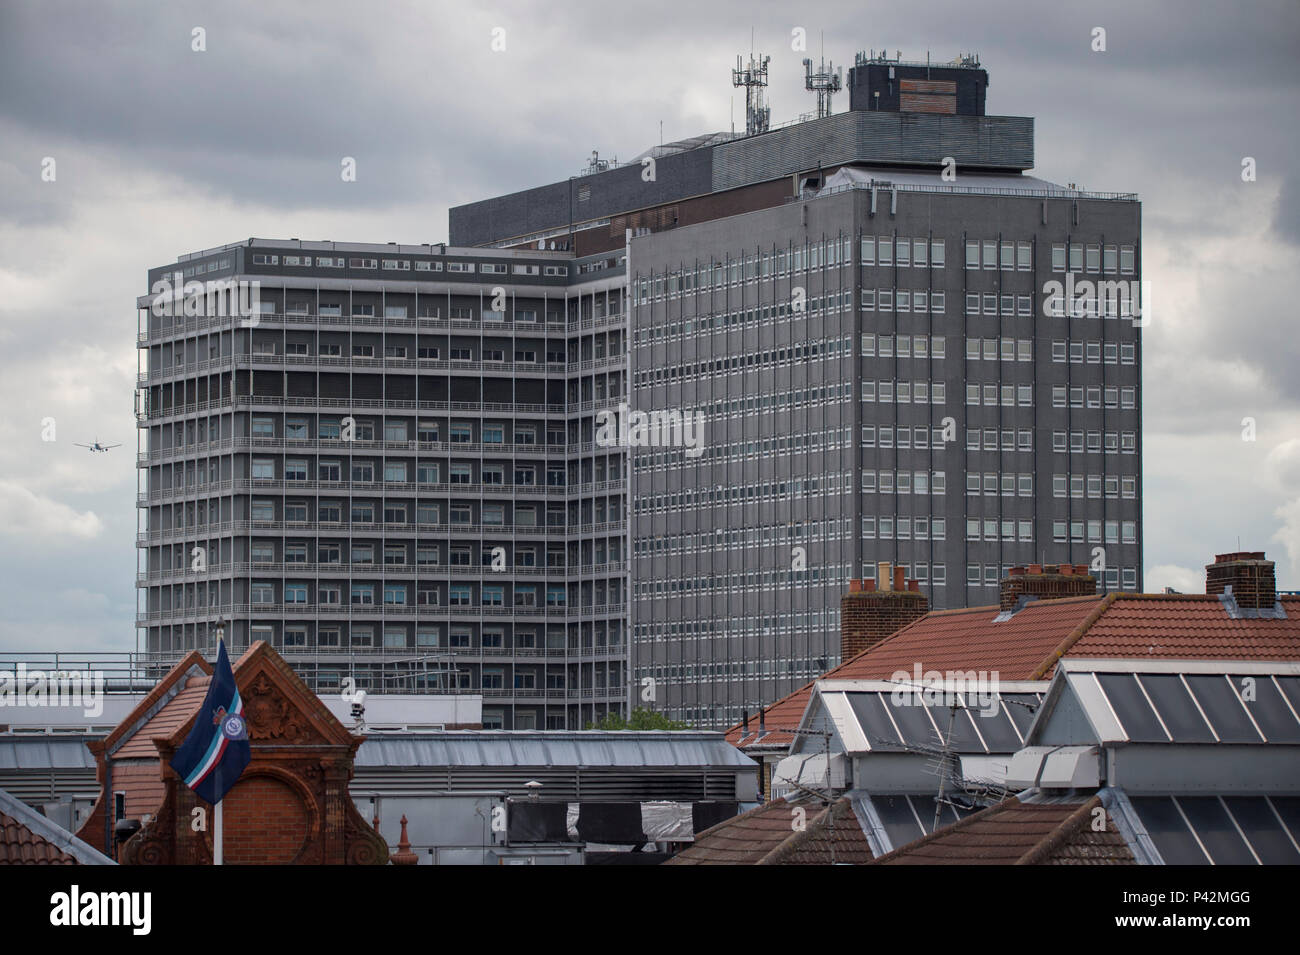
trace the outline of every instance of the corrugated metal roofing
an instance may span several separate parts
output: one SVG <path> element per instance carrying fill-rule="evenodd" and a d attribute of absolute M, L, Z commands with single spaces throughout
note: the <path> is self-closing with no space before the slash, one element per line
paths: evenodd
<path fill-rule="evenodd" d="M 396 767 L 515 767 L 730 768 L 734 769 L 753 768 L 753 762 L 727 743 L 721 733 L 677 731 L 619 732 L 493 731 L 452 731 L 428 734 L 372 735 L 360 746 L 355 761 L 357 768 Z"/>

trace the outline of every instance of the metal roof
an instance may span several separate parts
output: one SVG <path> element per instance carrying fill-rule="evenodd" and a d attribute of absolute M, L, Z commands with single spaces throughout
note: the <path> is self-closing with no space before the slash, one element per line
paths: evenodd
<path fill-rule="evenodd" d="M 568 767 L 591 768 L 683 768 L 750 769 L 756 764 L 724 740 L 723 734 L 714 732 L 680 731 L 447 731 L 422 734 L 370 735 L 359 749 L 354 763 L 359 768 L 488 767 Z"/>
<path fill-rule="evenodd" d="M 44 735 L 37 736 L 3 735 L 0 739 L 0 770 L 58 770 L 95 769 L 95 762 L 85 745 L 84 738 L 79 736 L 68 738 Z"/>

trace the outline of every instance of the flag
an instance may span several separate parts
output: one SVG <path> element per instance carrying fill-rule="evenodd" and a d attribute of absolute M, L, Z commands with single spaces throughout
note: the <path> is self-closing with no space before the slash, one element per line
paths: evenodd
<path fill-rule="evenodd" d="M 220 640 L 217 659 L 205 699 L 192 729 L 170 763 L 186 785 L 207 802 L 215 804 L 233 787 L 250 761 L 251 755 L 243 714 L 243 702 L 236 685 L 224 642 Z"/>

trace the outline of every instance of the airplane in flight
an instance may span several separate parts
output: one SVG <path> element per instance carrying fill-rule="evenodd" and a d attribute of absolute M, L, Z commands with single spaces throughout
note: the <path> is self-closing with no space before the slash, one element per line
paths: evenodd
<path fill-rule="evenodd" d="M 73 443 L 78 447 L 86 448 L 93 453 L 97 452 L 102 453 L 121 446 L 121 444 L 104 445 L 100 444 L 97 439 L 91 444 Z"/>

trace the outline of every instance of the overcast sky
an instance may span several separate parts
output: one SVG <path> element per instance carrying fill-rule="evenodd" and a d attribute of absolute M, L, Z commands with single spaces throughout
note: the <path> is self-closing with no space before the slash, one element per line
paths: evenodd
<path fill-rule="evenodd" d="M 145 270 L 192 251 L 256 236 L 415 243 L 445 240 L 447 207 L 578 173 L 592 149 L 626 158 L 664 140 L 730 128 L 734 106 L 729 69 L 750 44 L 771 55 L 770 106 L 776 123 L 812 109 L 791 31 L 803 27 L 810 51 L 849 67 L 857 50 L 885 47 L 913 60 L 977 51 L 989 73 L 988 113 L 1036 117 L 1036 176 L 1101 191 L 1137 191 L 1143 201 L 1143 277 L 1153 283 L 1157 317 L 1144 334 L 1146 586 L 1203 592 L 1203 565 L 1217 552 L 1258 548 L 1277 561 L 1280 587 L 1300 590 L 1300 344 L 1292 326 L 1300 215 L 1297 175 L 1300 4 L 1293 2 L 930 3 L 653 2 L 469 4 L 399 2 L 27 3 L 0 3 L 0 400 L 0 650 L 130 649 L 135 645 L 135 295 L 145 292 Z M 95 438 L 124 446 L 103 456 L 73 446 Z M 357 159 L 358 181 L 345 184 L 338 173 L 344 155 Z M 1242 182 L 1243 157 L 1256 160 L 1257 181 Z M 1106 52 L 1092 51 L 1095 27 L 1104 27 Z M 41 440 L 45 418 L 55 418 L 56 441 Z M 1243 418 L 1255 419 L 1256 441 L 1243 441 Z M 193 51 L 195 28 L 205 30 L 206 52 Z M 505 51 L 491 50 L 495 28 L 504 29 Z M 55 181 L 41 179 L 45 158 L 54 158 Z"/>

